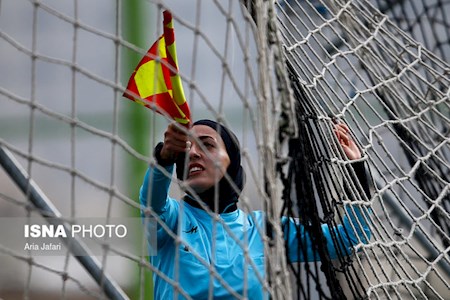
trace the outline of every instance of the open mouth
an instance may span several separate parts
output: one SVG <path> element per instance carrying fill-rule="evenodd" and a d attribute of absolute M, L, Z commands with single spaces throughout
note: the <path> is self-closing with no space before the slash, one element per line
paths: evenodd
<path fill-rule="evenodd" d="M 189 169 L 189 176 L 193 176 L 198 174 L 202 172 L 205 169 L 202 166 L 198 165 L 192 165 Z"/>

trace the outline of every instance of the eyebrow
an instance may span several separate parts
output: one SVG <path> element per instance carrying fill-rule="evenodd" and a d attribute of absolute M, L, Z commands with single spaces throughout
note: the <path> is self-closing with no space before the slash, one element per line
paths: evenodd
<path fill-rule="evenodd" d="M 202 141 L 207 139 L 211 139 L 215 141 L 216 143 L 217 141 L 217 139 L 215 137 L 207 135 L 201 135 L 203 136 L 198 136 L 197 138 Z"/>

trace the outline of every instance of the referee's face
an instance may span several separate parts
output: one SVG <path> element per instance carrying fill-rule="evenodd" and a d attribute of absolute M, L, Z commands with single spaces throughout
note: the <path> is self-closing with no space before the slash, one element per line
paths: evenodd
<path fill-rule="evenodd" d="M 189 162 L 186 184 L 192 188 L 197 194 L 203 192 L 212 187 L 221 180 L 230 164 L 230 160 L 223 141 L 220 135 L 215 130 L 208 126 L 204 125 L 197 125 L 192 128 L 191 148 L 188 152 Z"/>

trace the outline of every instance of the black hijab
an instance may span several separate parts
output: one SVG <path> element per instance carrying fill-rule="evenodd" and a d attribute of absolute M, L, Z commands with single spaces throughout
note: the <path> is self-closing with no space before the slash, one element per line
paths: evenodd
<path fill-rule="evenodd" d="M 214 206 L 215 188 L 216 186 L 219 188 L 218 195 L 218 207 L 217 211 L 220 213 L 233 211 L 237 209 L 237 204 L 239 196 L 245 184 L 245 173 L 241 165 L 241 155 L 239 141 L 233 132 L 221 124 L 211 120 L 204 119 L 195 122 L 192 126 L 199 125 L 205 125 L 213 129 L 220 134 L 223 141 L 230 160 L 230 164 L 227 169 L 227 173 L 238 189 L 237 191 L 235 190 L 224 176 L 219 182 L 218 184 L 205 191 L 198 194 L 199 198 L 213 211 L 216 211 Z M 176 165 L 176 170 L 178 179 L 183 180 L 185 159 L 185 155 L 180 155 L 177 160 Z M 194 207 L 201 208 L 201 206 L 195 198 L 188 191 L 187 194 L 184 198 L 185 201 Z"/>

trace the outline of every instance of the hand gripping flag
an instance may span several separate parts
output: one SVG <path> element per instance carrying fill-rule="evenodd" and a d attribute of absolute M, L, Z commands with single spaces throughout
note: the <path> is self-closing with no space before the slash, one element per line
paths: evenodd
<path fill-rule="evenodd" d="M 164 33 L 151 47 L 139 63 L 130 78 L 126 90 L 123 96 L 128 98 L 151 109 L 155 109 L 158 113 L 172 117 L 174 120 L 186 126 L 190 125 L 190 110 L 186 101 L 182 85 L 181 78 L 178 73 L 178 67 L 174 31 L 171 12 L 167 11 L 163 11 L 164 21 Z"/>

